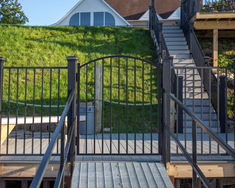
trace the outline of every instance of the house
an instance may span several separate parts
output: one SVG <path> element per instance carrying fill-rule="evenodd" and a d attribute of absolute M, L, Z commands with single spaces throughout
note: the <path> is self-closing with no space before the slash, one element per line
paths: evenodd
<path fill-rule="evenodd" d="M 83 26 L 126 26 L 130 25 L 125 19 L 104 0 L 80 0 L 64 17 L 54 24 L 55 25 L 64 25 Z"/>
<path fill-rule="evenodd" d="M 133 25 L 137 26 L 139 25 L 146 26 L 148 22 L 149 16 L 149 6 L 153 3 L 149 0 L 148 1 L 138 0 L 94 0 L 80 0 L 64 17 L 53 25 L 70 25 L 77 26 L 81 25 L 86 26 L 126 26 Z M 180 20 L 180 2 L 177 0 L 160 0 L 155 0 L 154 4 L 159 15 L 161 20 Z"/>

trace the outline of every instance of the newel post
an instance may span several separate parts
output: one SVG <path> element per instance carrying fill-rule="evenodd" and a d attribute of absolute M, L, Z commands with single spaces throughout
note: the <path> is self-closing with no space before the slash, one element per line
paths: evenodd
<path fill-rule="evenodd" d="M 71 135 L 72 139 L 71 141 L 71 145 L 68 157 L 68 162 L 72 163 L 71 164 L 71 173 L 72 173 L 74 165 L 75 157 L 75 127 L 72 126 L 75 126 L 76 118 L 76 98 L 74 97 L 69 110 L 68 114 L 67 133 L 69 133 L 69 131 L 72 127 L 74 130 Z M 77 57 L 69 56 L 71 57 L 67 57 L 68 65 L 68 97 L 74 91 L 75 93 L 76 85 L 76 67 Z M 68 138 L 69 140 L 69 137 Z"/>
<path fill-rule="evenodd" d="M 171 111 L 170 106 L 170 99 L 167 93 L 170 93 L 171 91 L 171 70 L 172 58 L 168 59 L 164 59 L 163 62 L 163 88 L 164 92 L 163 99 L 163 126 L 162 139 L 163 137 L 162 144 L 162 161 L 165 165 L 165 167 L 167 163 L 170 162 L 170 136 L 169 132 L 171 119 L 170 115 Z"/>

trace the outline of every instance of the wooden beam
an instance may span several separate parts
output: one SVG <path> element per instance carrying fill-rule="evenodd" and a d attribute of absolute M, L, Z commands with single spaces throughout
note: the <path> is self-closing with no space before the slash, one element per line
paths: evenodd
<path fill-rule="evenodd" d="M 14 177 L 21 178 L 33 178 L 35 175 L 39 164 L 31 164 L 17 163 L 13 164 L 7 163 L 3 163 L 5 164 L 0 164 L 0 178 L 16 178 Z M 59 167 L 59 163 L 57 164 L 49 164 L 45 174 L 44 177 L 47 178 L 55 178 L 57 175 Z M 69 174 L 68 173 L 67 169 L 65 172 L 65 175 Z"/>
<path fill-rule="evenodd" d="M 198 165 L 199 167 L 207 178 L 225 178 L 223 177 L 230 178 L 235 178 L 235 162 L 226 162 L 228 163 L 222 162 L 216 162 L 214 163 L 199 163 Z M 169 163 L 167 166 L 167 171 L 169 176 L 174 176 L 174 178 L 192 178 L 192 168 L 189 164 L 185 163 Z"/>
<path fill-rule="evenodd" d="M 225 12 L 221 13 L 223 12 L 219 13 L 220 12 L 214 13 L 202 13 L 198 12 L 196 15 L 196 19 L 235 19 L 235 12 Z"/>
<path fill-rule="evenodd" d="M 197 30 L 210 30 L 214 29 L 223 30 L 221 29 L 226 30 L 235 30 L 235 20 L 212 20 L 208 21 L 198 20 L 194 22 L 194 28 Z"/>
<path fill-rule="evenodd" d="M 218 29 L 214 29 L 213 32 L 213 65 L 214 67 L 218 67 Z"/>

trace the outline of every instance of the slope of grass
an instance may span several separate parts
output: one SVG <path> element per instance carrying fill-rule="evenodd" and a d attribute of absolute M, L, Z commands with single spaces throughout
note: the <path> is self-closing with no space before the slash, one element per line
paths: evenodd
<path fill-rule="evenodd" d="M 57 27 L 34 27 L 13 25 L 0 25 L 0 56 L 6 58 L 5 67 L 21 67 L 30 66 L 35 67 L 39 66 L 52 67 L 67 67 L 66 56 L 78 56 L 78 61 L 81 65 L 87 62 L 104 56 L 117 55 L 124 55 L 138 57 L 153 62 L 155 58 L 154 48 L 152 42 L 149 31 L 140 28 L 122 27 L 73 27 L 69 26 Z M 19 69 L 19 72 L 15 69 L 4 69 L 3 96 L 4 101 L 3 108 L 4 113 L 7 114 L 8 108 L 8 99 L 14 101 L 9 103 L 10 107 L 10 116 L 16 113 L 30 115 L 34 112 L 34 108 L 27 105 L 34 103 L 38 105 L 35 109 L 35 115 L 60 114 L 63 109 L 51 108 L 41 108 L 40 105 L 44 106 L 50 104 L 50 98 L 52 105 L 64 105 L 67 97 L 67 70 L 47 69 L 41 69 L 31 70 Z M 134 102 L 133 88 L 134 86 L 134 60 L 129 60 L 128 65 L 128 84 L 129 92 L 126 91 L 126 60 L 121 58 L 120 63 L 120 96 L 120 100 L 125 102 L 127 97 L 129 104 Z M 104 100 L 110 100 L 110 83 L 113 87 L 112 96 L 112 101 L 118 101 L 117 89 L 118 79 L 117 58 L 113 60 L 111 69 L 109 59 L 105 60 L 104 69 Z M 136 102 L 142 102 L 142 92 L 145 93 L 144 98 L 144 102 L 150 102 L 150 72 L 151 66 L 146 64 L 144 68 L 144 88 L 142 88 L 142 62 L 140 61 L 136 62 L 137 69 L 136 74 L 137 87 L 136 94 Z M 93 102 L 94 94 L 94 63 L 81 69 L 81 100 Z M 156 102 L 156 69 L 153 68 L 152 89 L 154 93 L 152 97 L 152 102 Z M 137 110 L 137 123 L 141 125 L 141 117 L 142 109 Z M 23 104 L 18 106 L 18 113 L 16 104 L 13 102 L 17 100 Z M 113 112 L 117 113 L 118 109 L 117 105 L 113 105 Z M 110 104 L 105 104 L 105 112 L 110 108 Z M 133 107 L 127 112 L 131 114 L 129 117 L 133 116 Z M 88 84 L 88 94 L 86 97 L 86 81 Z M 105 113 L 105 118 L 109 121 L 109 113 Z M 125 117 L 123 114 L 121 123 L 125 122 Z M 144 113 L 149 117 L 149 109 Z M 110 70 L 112 70 L 112 81 L 110 78 Z M 118 118 L 112 121 L 115 125 Z M 19 87 L 17 89 L 17 79 L 19 83 Z M 58 87 L 59 89 L 59 102 L 58 99 Z M 88 72 L 86 80 L 86 68 Z M 104 126 L 109 127 L 108 122 Z M 145 119 L 147 125 L 149 120 Z M 35 91 L 34 88 L 34 78 L 35 80 Z M 153 115 L 157 114 L 154 110 Z"/>

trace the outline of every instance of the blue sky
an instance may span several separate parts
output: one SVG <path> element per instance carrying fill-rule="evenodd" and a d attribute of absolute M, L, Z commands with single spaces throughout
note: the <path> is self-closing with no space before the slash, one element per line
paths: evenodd
<path fill-rule="evenodd" d="M 25 25 L 50 25 L 56 22 L 66 14 L 79 0 L 19 0 L 23 8 L 25 15 L 29 18 L 29 22 Z"/>

